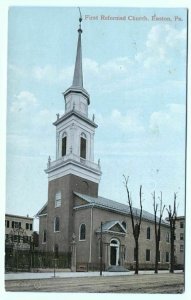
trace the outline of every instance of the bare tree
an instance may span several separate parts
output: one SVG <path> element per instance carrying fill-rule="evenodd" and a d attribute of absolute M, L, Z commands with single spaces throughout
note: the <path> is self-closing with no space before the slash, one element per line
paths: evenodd
<path fill-rule="evenodd" d="M 177 214 L 176 201 L 176 193 L 174 193 L 174 199 L 173 210 L 170 204 L 168 210 L 167 208 L 168 216 L 168 220 L 170 224 L 170 248 L 171 246 L 170 253 L 170 273 L 174 273 L 175 260 L 174 249 L 175 231 L 175 227 Z"/>
<path fill-rule="evenodd" d="M 127 192 L 128 202 L 128 206 L 129 204 L 131 218 L 133 234 L 135 242 L 135 259 L 136 263 L 135 268 L 135 274 L 138 274 L 139 266 L 139 238 L 141 225 L 142 217 L 142 186 L 141 184 L 139 193 L 140 207 L 140 211 L 139 216 L 136 216 L 136 222 L 134 218 L 135 217 L 133 212 L 132 201 L 130 193 L 128 186 L 128 181 L 129 177 L 127 177 L 124 175 L 123 174 L 124 180 L 124 184 Z"/>
<path fill-rule="evenodd" d="M 160 240 L 161 226 L 162 218 L 165 206 L 162 202 L 162 193 L 161 191 L 160 200 L 160 213 L 159 218 L 157 217 L 158 207 L 158 203 L 156 203 L 155 196 L 155 190 L 152 195 L 153 197 L 154 216 L 155 222 L 155 273 L 158 273 L 158 269 L 159 255 L 159 244 Z"/>

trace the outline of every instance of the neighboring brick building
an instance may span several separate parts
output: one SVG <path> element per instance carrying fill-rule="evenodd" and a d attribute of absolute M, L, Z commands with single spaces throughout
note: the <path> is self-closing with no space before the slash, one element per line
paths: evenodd
<path fill-rule="evenodd" d="M 25 250 L 30 249 L 30 243 L 32 239 L 33 231 L 33 218 L 28 217 L 9 214 L 5 214 L 5 246 L 8 247 L 16 248 L 21 250 Z"/>
<path fill-rule="evenodd" d="M 176 265 L 183 266 L 184 266 L 184 257 L 185 245 L 184 241 L 185 233 L 185 217 L 183 216 L 179 216 L 181 217 L 177 217 L 176 221 L 175 238 L 175 261 Z"/>
<path fill-rule="evenodd" d="M 129 268 L 134 266 L 134 239 L 132 234 L 132 230 L 129 207 L 126 205 L 98 196 L 98 189 L 101 176 L 101 171 L 100 162 L 94 163 L 94 136 L 97 125 L 94 121 L 94 117 L 89 120 L 88 113 L 88 106 L 90 103 L 90 96 L 83 87 L 82 59 L 81 48 L 81 19 L 78 31 L 78 40 L 76 60 L 72 86 L 64 92 L 65 104 L 65 114 L 62 116 L 57 115 L 57 120 L 53 123 L 56 127 L 56 160 L 52 162 L 49 156 L 46 172 L 48 175 L 48 201 L 37 214 L 39 218 L 39 249 L 50 252 L 67 252 L 74 251 L 73 264 L 78 266 L 87 265 L 99 265 L 100 259 L 100 231 L 101 222 L 103 222 L 103 262 L 106 268 L 112 265 L 116 266 L 121 265 Z M 154 216 L 144 210 L 139 241 L 140 248 L 139 253 L 141 268 L 153 268 L 155 257 Z M 162 221 L 161 230 L 160 253 L 160 259 L 159 268 L 168 268 L 170 259 L 169 225 L 166 221 Z M 138 209 L 134 209 L 134 215 L 136 216 Z"/>

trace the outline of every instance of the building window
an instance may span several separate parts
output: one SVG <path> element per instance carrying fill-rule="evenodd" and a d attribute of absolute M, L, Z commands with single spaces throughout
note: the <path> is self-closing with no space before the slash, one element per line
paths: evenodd
<path fill-rule="evenodd" d="M 82 134 L 80 140 L 80 157 L 86 159 L 86 138 L 85 134 Z"/>
<path fill-rule="evenodd" d="M 151 240 L 150 239 L 150 227 L 147 227 L 147 239 Z"/>
<path fill-rule="evenodd" d="M 180 222 L 180 228 L 184 228 L 184 223 L 182 222 Z"/>
<path fill-rule="evenodd" d="M 9 220 L 7 220 L 5 221 L 5 225 L 8 229 L 9 227 L 9 223 L 10 225 Z"/>
<path fill-rule="evenodd" d="M 60 220 L 58 216 L 56 216 L 54 220 L 54 231 L 56 232 L 60 231 Z"/>
<path fill-rule="evenodd" d="M 184 240 L 184 234 L 182 233 L 180 233 L 180 240 Z"/>
<path fill-rule="evenodd" d="M 85 224 L 81 224 L 80 226 L 79 235 L 79 240 L 85 240 L 86 238 L 86 225 Z"/>
<path fill-rule="evenodd" d="M 169 243 L 170 241 L 170 233 L 168 231 L 166 234 L 166 242 Z"/>
<path fill-rule="evenodd" d="M 166 262 L 169 262 L 169 252 L 166 252 Z"/>
<path fill-rule="evenodd" d="M 31 223 L 30 226 L 30 230 L 31 232 L 33 228 L 31 227 L 33 227 Z"/>
<path fill-rule="evenodd" d="M 55 208 L 58 207 L 62 206 L 61 205 L 61 192 L 57 192 L 55 196 Z"/>
<path fill-rule="evenodd" d="M 43 232 L 43 243 L 46 243 L 47 239 L 47 231 L 45 229 Z"/>
<path fill-rule="evenodd" d="M 29 223 L 26 223 L 26 230 L 30 229 L 29 228 Z"/>
<path fill-rule="evenodd" d="M 62 139 L 62 156 L 65 156 L 66 154 L 67 141 L 67 137 L 64 132 Z"/>
<path fill-rule="evenodd" d="M 21 228 L 21 222 L 12 221 L 12 228 Z"/>
<path fill-rule="evenodd" d="M 146 261 L 149 262 L 150 260 L 150 249 L 146 249 Z"/>
<path fill-rule="evenodd" d="M 180 245 L 180 252 L 184 252 L 184 245 Z"/>

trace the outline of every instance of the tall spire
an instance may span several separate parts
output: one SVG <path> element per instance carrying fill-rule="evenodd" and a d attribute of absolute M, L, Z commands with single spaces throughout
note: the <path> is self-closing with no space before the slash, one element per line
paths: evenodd
<path fill-rule="evenodd" d="M 81 26 L 82 18 L 81 13 L 79 8 L 80 16 L 79 20 L 78 37 L 77 49 L 76 58 L 74 72 L 72 85 L 62 94 L 64 94 L 65 102 L 65 112 L 69 112 L 74 106 L 76 111 L 78 106 L 78 111 L 84 111 L 83 114 L 88 114 L 88 110 L 86 106 L 90 104 L 90 97 L 88 93 L 83 87 L 83 81 L 82 60 L 82 56 L 81 37 L 82 31 Z M 76 94 L 78 94 L 78 99 L 77 101 Z M 83 104 L 85 105 L 84 109 L 82 109 Z"/>
<path fill-rule="evenodd" d="M 81 38 L 82 31 L 81 26 L 82 19 L 81 15 L 81 11 L 80 14 L 79 23 L 78 36 L 78 40 L 77 49 L 75 65 L 73 80 L 72 87 L 78 87 L 83 88 L 83 80 L 82 63 L 82 55 Z"/>

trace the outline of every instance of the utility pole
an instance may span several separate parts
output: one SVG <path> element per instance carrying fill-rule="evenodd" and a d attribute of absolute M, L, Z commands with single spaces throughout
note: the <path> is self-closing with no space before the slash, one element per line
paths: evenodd
<path fill-rule="evenodd" d="M 101 224 L 101 228 L 100 243 L 100 276 L 102 276 L 102 257 L 103 255 L 102 250 L 103 246 L 102 235 L 102 221 Z"/>

